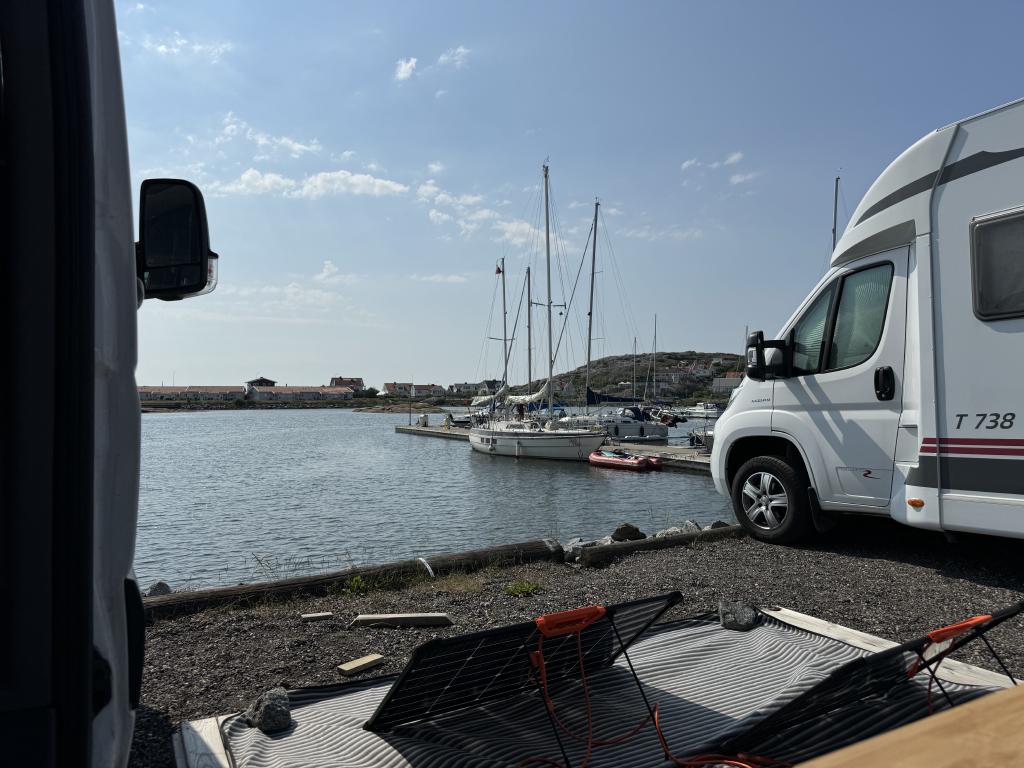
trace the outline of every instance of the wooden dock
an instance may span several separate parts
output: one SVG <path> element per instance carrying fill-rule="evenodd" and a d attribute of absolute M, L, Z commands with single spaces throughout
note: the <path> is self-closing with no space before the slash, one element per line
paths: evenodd
<path fill-rule="evenodd" d="M 710 455 L 701 453 L 698 449 L 687 446 L 655 445 L 643 445 L 624 443 L 619 446 L 632 453 L 661 458 L 664 468 L 706 474 L 710 474 Z M 395 425 L 395 433 L 412 434 L 454 440 L 469 441 L 469 429 L 460 427 L 428 426 L 415 425 Z"/>

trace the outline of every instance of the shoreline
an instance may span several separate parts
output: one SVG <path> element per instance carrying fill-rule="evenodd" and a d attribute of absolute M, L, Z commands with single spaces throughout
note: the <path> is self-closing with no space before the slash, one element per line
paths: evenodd
<path fill-rule="evenodd" d="M 167 413 L 201 411 L 257 410 L 300 409 L 334 409 L 351 410 L 355 412 L 390 413 L 402 414 L 410 411 L 409 401 L 382 401 L 374 399 L 351 399 L 353 400 L 319 401 L 140 401 L 141 413 Z M 411 407 L 412 413 L 446 413 L 448 408 L 457 408 L 466 407 L 460 402 L 428 403 L 414 401 Z"/>
<path fill-rule="evenodd" d="M 779 605 L 895 641 L 911 639 L 937 627 L 1024 599 L 1024 575 L 1016 565 L 1024 554 L 1023 541 L 964 536 L 958 544 L 948 544 L 941 535 L 907 528 L 881 519 L 845 520 L 832 534 L 796 547 L 766 545 L 747 538 L 697 542 L 689 546 L 630 554 L 603 568 L 582 568 L 548 561 L 487 568 L 471 573 L 455 572 L 439 578 L 422 577 L 396 589 L 366 589 L 354 583 L 325 594 L 236 607 L 222 606 L 157 621 L 147 627 L 143 689 L 130 762 L 133 768 L 173 767 L 170 735 L 179 721 L 239 711 L 264 689 L 280 684 L 290 688 L 339 683 L 335 665 L 371 653 L 382 653 L 386 660 L 371 676 L 399 672 L 413 649 L 429 639 L 530 620 L 539 614 L 599 603 L 612 603 L 680 589 L 685 599 L 667 618 L 673 619 L 715 609 L 719 599 L 745 600 L 766 607 Z M 417 629 L 347 628 L 357 613 L 400 613 L 412 611 L 449 613 L 454 627 Z M 1012 671 L 1024 668 L 1024 650 L 1018 641 L 1024 622 L 1019 619 L 995 630 L 993 639 Z M 959 659 L 993 669 L 991 659 L 971 646 Z M 334 616 L 321 622 L 303 623 L 299 614 L 331 611 Z"/>

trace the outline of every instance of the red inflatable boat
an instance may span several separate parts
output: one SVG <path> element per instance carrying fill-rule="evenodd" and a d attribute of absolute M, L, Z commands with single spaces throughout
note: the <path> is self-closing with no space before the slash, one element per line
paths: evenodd
<path fill-rule="evenodd" d="M 639 471 L 661 470 L 662 466 L 660 458 L 630 454 L 623 450 L 599 449 L 592 452 L 589 456 L 589 463 L 594 466 Z"/>

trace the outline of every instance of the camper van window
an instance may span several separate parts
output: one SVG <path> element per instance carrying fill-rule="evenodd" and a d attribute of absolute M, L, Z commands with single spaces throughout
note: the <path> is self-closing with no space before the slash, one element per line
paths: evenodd
<path fill-rule="evenodd" d="M 851 367 L 862 363 L 873 355 L 881 338 L 893 273 L 892 263 L 884 263 L 847 275 L 842 282 L 826 370 L 837 370 Z"/>
<path fill-rule="evenodd" d="M 1024 213 L 1018 212 L 1012 215 L 973 223 L 972 250 L 972 266 L 974 310 L 979 318 L 987 321 L 1024 316 Z"/>
<path fill-rule="evenodd" d="M 793 342 L 792 371 L 795 376 L 817 373 L 820 369 L 821 355 L 825 330 L 834 291 L 834 282 L 820 295 L 813 302 L 793 328 Z"/>

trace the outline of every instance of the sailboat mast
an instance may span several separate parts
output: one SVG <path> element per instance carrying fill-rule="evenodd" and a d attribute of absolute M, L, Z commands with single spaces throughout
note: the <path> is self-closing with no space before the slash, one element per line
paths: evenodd
<path fill-rule="evenodd" d="M 547 283 L 547 324 L 548 346 L 548 395 L 549 415 L 553 416 L 553 360 L 552 310 L 551 268 L 550 247 L 550 221 L 549 198 L 549 168 L 546 163 L 543 167 L 545 218 L 545 239 Z"/>
<path fill-rule="evenodd" d="M 632 391 L 634 403 L 636 401 L 636 375 L 637 353 L 637 339 L 634 335 L 633 346 L 633 363 Z"/>
<path fill-rule="evenodd" d="M 528 346 L 527 355 L 528 377 L 527 390 L 527 394 L 532 394 L 532 301 L 531 272 L 530 267 L 526 267 L 526 274 L 527 306 L 527 342 Z"/>
<path fill-rule="evenodd" d="M 505 260 L 503 256 L 500 261 L 500 265 L 499 270 L 501 274 L 502 292 L 503 324 L 503 362 L 504 366 L 503 373 L 503 384 L 508 385 L 508 365 L 509 351 L 507 335 L 507 318 L 506 295 Z"/>
<path fill-rule="evenodd" d="M 657 402 L 658 391 L 657 388 L 657 316 L 655 313 L 654 320 L 654 341 L 653 364 L 653 402 Z"/>
<path fill-rule="evenodd" d="M 585 413 L 589 413 L 590 372 L 592 345 L 592 332 L 593 308 L 596 268 L 596 249 L 599 203 L 595 198 L 594 219 L 592 233 L 592 256 L 588 318 L 588 328 L 587 351 L 585 386 Z"/>
<path fill-rule="evenodd" d="M 832 249 L 834 252 L 837 239 L 837 216 L 840 176 L 836 176 L 834 186 L 833 224 L 832 229 Z"/>

